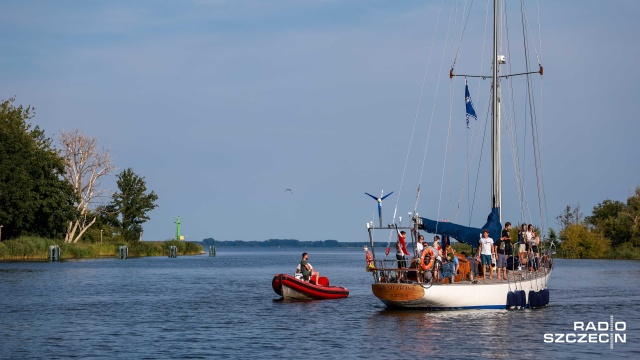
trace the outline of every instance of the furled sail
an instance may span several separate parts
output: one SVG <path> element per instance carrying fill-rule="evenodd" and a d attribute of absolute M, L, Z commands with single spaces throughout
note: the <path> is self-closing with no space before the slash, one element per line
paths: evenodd
<path fill-rule="evenodd" d="M 466 243 L 477 249 L 479 244 L 479 240 L 482 235 L 482 230 L 486 228 L 489 232 L 489 236 L 496 242 L 500 237 L 502 228 L 499 219 L 499 208 L 493 208 L 487 219 L 487 223 L 481 228 L 469 227 L 452 223 L 432 220 L 426 218 L 422 218 L 422 223 L 419 227 L 428 232 L 443 235 L 447 235 L 455 239 L 460 242 Z"/>

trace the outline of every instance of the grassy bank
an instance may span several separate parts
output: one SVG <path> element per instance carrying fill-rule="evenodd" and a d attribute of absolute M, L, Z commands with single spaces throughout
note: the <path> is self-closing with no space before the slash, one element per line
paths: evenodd
<path fill-rule="evenodd" d="M 54 245 L 60 245 L 62 259 L 79 259 L 109 257 L 117 257 L 118 253 L 118 247 L 125 244 L 128 248 L 128 257 L 153 256 L 168 256 L 169 250 L 169 246 L 177 246 L 178 251 L 178 255 L 194 255 L 202 252 L 202 246 L 189 242 L 185 242 L 174 240 L 159 242 L 142 242 L 138 241 L 134 242 L 117 241 L 117 240 L 101 243 L 78 243 L 72 244 L 45 238 L 33 237 L 22 237 L 17 239 L 4 241 L 0 242 L 0 261 L 33 261 L 48 260 L 49 246 Z"/>

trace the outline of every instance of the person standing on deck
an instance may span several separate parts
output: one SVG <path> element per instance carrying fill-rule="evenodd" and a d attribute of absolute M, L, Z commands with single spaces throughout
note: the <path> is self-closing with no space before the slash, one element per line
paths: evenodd
<path fill-rule="evenodd" d="M 483 231 L 483 236 L 480 241 L 479 248 L 479 256 L 481 260 L 482 265 L 485 271 L 484 275 L 485 279 L 487 271 L 489 272 L 489 279 L 492 279 L 492 272 L 491 268 L 492 260 L 492 255 L 495 255 L 495 248 L 493 239 L 489 237 L 489 231 L 485 229 Z"/>
<path fill-rule="evenodd" d="M 417 251 L 416 257 L 420 257 L 424 248 L 424 243 L 423 245 L 424 240 L 424 236 L 423 235 L 419 235 L 418 240 L 416 244 L 416 253 Z"/>
<path fill-rule="evenodd" d="M 432 247 L 433 253 L 434 251 L 435 259 L 433 269 L 434 277 L 436 281 L 440 281 L 440 272 L 442 268 L 442 249 L 440 245 L 440 238 L 437 234 L 434 238 L 434 241 Z"/>
<path fill-rule="evenodd" d="M 397 263 L 397 268 L 400 269 L 406 268 L 406 261 L 401 243 L 399 241 L 395 244 Z M 402 277 L 404 277 L 402 271 L 398 270 L 396 276 L 398 280 Z M 403 230 L 402 233 L 406 233 Z"/>
<path fill-rule="evenodd" d="M 534 236 L 534 231 L 533 226 L 534 225 L 530 224 L 528 225 L 528 229 L 525 234 L 526 245 L 526 249 L 528 253 L 530 251 L 531 241 L 532 241 Z"/>
<path fill-rule="evenodd" d="M 525 262 L 524 261 L 526 250 L 526 242 L 525 240 L 527 228 L 526 224 L 522 224 L 521 230 L 518 233 L 518 244 L 519 262 L 519 266 L 518 270 L 521 270 L 522 267 Z"/>
<path fill-rule="evenodd" d="M 455 251 L 449 247 L 450 250 L 448 254 L 449 260 L 449 261 L 453 266 L 451 279 L 451 283 L 454 283 L 459 269 L 459 261 L 457 257 L 455 255 Z"/>
<path fill-rule="evenodd" d="M 502 232 L 502 235 L 496 244 L 497 260 L 497 278 L 500 280 L 504 279 L 505 281 L 507 278 L 507 260 L 508 256 L 511 252 L 511 245 L 509 231 L 511 224 L 510 222 L 507 222 Z M 504 278 L 502 275 L 503 272 Z"/>
<path fill-rule="evenodd" d="M 395 245 L 396 253 L 396 257 L 398 261 L 398 268 L 405 268 L 406 266 L 406 262 L 405 255 L 403 251 L 402 246 L 400 242 L 397 242 Z"/>
<path fill-rule="evenodd" d="M 440 237 L 437 235 L 434 236 L 433 248 L 437 251 L 436 255 L 442 257 L 443 255 L 443 249 L 441 246 L 440 241 Z M 441 262 L 441 259 L 440 260 Z"/>
<path fill-rule="evenodd" d="M 363 249 L 365 252 L 365 256 L 367 264 L 367 271 L 371 271 L 376 268 L 375 267 L 373 256 L 371 252 L 368 249 L 367 245 L 364 245 Z"/>
<path fill-rule="evenodd" d="M 538 246 L 540 242 L 540 238 L 537 235 L 535 231 L 532 231 L 532 236 L 529 242 L 529 261 L 528 259 L 529 265 L 529 271 L 538 271 L 539 267 L 539 257 Z"/>
<path fill-rule="evenodd" d="M 410 255 L 406 248 L 406 232 L 404 231 L 398 231 L 397 227 L 396 229 L 398 237 L 398 242 L 400 243 L 401 247 L 401 251 L 403 255 L 407 255 L 408 256 Z"/>

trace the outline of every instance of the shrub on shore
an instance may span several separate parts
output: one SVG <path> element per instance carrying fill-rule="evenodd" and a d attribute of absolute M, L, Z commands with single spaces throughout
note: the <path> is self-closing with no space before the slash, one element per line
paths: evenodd
<path fill-rule="evenodd" d="M 65 243 L 60 241 L 38 237 L 25 236 L 13 240 L 9 240 L 0 242 L 0 260 L 9 261 L 40 260 L 47 260 L 49 253 L 49 246 L 54 245 L 60 245 L 62 259 L 74 259 L 108 257 L 117 257 L 118 253 L 118 246 L 123 245 L 128 246 L 128 250 L 129 257 L 148 256 L 164 256 L 168 255 L 169 246 L 177 246 L 179 255 L 190 255 L 202 253 L 202 246 L 192 243 L 173 240 L 161 242 L 151 242 L 143 241 L 128 242 L 121 240 L 113 240 L 103 243 Z"/>
<path fill-rule="evenodd" d="M 608 250 L 606 254 L 605 258 L 612 259 L 636 260 L 640 259 L 640 249 L 631 245 L 630 243 L 624 243 L 617 247 L 613 247 Z"/>

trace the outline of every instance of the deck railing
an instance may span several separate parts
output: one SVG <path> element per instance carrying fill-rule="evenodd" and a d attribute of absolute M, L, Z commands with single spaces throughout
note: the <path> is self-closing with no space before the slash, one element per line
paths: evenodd
<path fill-rule="evenodd" d="M 431 270 L 422 270 L 419 258 L 412 257 L 405 260 L 407 267 L 398 267 L 399 260 L 393 259 L 373 260 L 373 266 L 368 268 L 374 278 L 375 282 L 390 283 L 450 284 L 452 279 L 442 276 L 445 264 L 435 260 Z M 544 251 L 539 247 L 538 255 L 528 254 L 524 266 L 519 269 L 516 265 L 518 257 L 517 251 L 509 257 L 513 259 L 507 263 L 512 266 L 507 266 L 507 281 L 523 281 L 546 275 L 553 268 L 553 255 L 548 246 Z M 458 270 L 454 276 L 454 283 L 473 283 L 484 278 L 484 269 L 475 258 L 457 255 L 459 263 Z M 497 271 L 494 266 L 492 272 Z"/>

